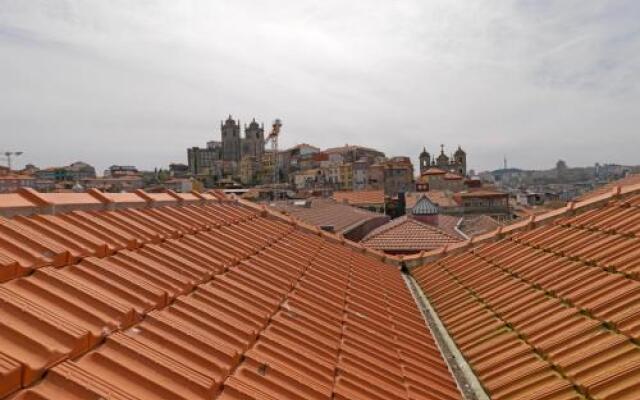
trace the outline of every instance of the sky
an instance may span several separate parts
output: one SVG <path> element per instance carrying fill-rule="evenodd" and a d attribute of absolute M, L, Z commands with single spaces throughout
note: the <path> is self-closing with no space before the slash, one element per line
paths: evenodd
<path fill-rule="evenodd" d="M 33 163 L 42 168 L 81 160 L 93 164 L 100 171 L 112 164 L 126 164 L 148 169 L 186 161 L 186 149 L 220 139 L 220 121 L 232 115 L 244 124 L 254 118 L 268 126 L 275 117 L 283 120 L 281 148 L 304 142 L 324 148 L 354 143 L 383 150 L 388 156 L 407 155 L 415 162 L 424 145 L 433 155 L 443 143 L 448 154 L 460 145 L 467 151 L 469 167 L 478 171 L 501 168 L 505 156 L 510 167 L 549 168 L 562 158 L 572 167 L 602 163 L 640 164 L 640 1 L 560 0 L 418 0 L 414 1 L 340 0 L 307 1 L 183 0 L 0 0 L 0 151 L 24 151 L 13 166 Z"/>

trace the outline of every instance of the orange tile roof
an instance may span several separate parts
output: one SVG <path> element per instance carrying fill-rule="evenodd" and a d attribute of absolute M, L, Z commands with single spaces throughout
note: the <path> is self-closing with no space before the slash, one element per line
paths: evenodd
<path fill-rule="evenodd" d="M 19 174 L 7 174 L 5 175 L 0 175 L 0 180 L 12 180 L 10 181 L 17 180 L 33 180 L 37 179 L 35 177 L 31 175 Z"/>
<path fill-rule="evenodd" d="M 447 171 L 434 167 L 432 167 L 428 169 L 421 174 L 422 176 L 429 175 L 443 175 L 447 174 Z"/>
<path fill-rule="evenodd" d="M 616 186 L 610 191 L 579 201 L 569 202 L 566 206 L 558 208 L 539 214 L 532 215 L 526 219 L 518 220 L 511 224 L 501 226 L 497 229 L 481 235 L 475 236 L 465 241 L 451 245 L 446 245 L 441 248 L 428 252 L 423 252 L 416 255 L 401 257 L 395 260 L 401 262 L 407 262 L 413 265 L 437 258 L 446 254 L 463 252 L 472 247 L 482 243 L 495 241 L 505 234 L 517 232 L 553 222 L 553 221 L 566 215 L 587 210 L 606 203 L 612 200 L 626 197 L 640 193 L 640 184 L 632 184 L 634 185 Z"/>
<path fill-rule="evenodd" d="M 196 204 L 176 202 L 166 206 L 117 209 L 113 211 L 78 211 L 0 219 L 0 299 L 0 399 L 16 392 L 13 400 L 89 399 L 460 399 L 460 394 L 400 270 L 390 266 L 336 237 L 271 214 L 269 210 L 243 202 L 218 199 Z"/>
<path fill-rule="evenodd" d="M 461 180 L 464 178 L 460 175 L 455 173 L 447 172 L 444 176 L 443 178 L 446 180 Z"/>
<path fill-rule="evenodd" d="M 72 211 L 96 211 L 135 207 L 141 208 L 148 207 L 156 207 L 162 205 L 195 204 L 209 201 L 226 200 L 224 193 L 176 193 L 168 189 L 163 193 L 148 193 L 138 189 L 132 193 L 107 193 L 94 189 L 81 193 L 72 192 L 56 193 L 40 193 L 30 188 L 20 188 L 17 193 L 0 195 L 0 216 L 10 217 L 16 215 L 26 215 L 45 212 L 49 214 Z"/>
<path fill-rule="evenodd" d="M 486 215 L 480 215 L 478 216 L 465 216 L 460 223 L 459 228 L 462 231 L 469 237 L 478 235 L 493 231 L 500 227 L 501 225 L 498 221 L 491 217 Z"/>
<path fill-rule="evenodd" d="M 631 174 L 624 178 L 610 182 L 596 189 L 577 198 L 576 201 L 586 200 L 595 197 L 611 192 L 615 187 L 620 186 L 635 185 L 640 184 L 640 174 Z"/>
<path fill-rule="evenodd" d="M 611 196 L 570 205 L 565 209 L 540 217 L 552 221 L 541 226 L 503 227 L 495 242 L 483 241 L 460 252 L 433 259 L 430 263 L 411 271 L 455 342 L 491 397 L 497 399 L 637 399 L 640 392 L 640 348 L 637 343 L 640 336 L 640 198 L 640 185 L 633 188 L 618 188 L 618 200 L 607 201 Z M 629 195 L 620 197 L 625 190 Z"/>
<path fill-rule="evenodd" d="M 447 191 L 441 190 L 432 190 L 425 192 L 410 192 L 406 194 L 406 208 L 412 208 L 422 195 L 426 196 L 428 199 L 442 208 L 454 207 L 458 207 L 458 204 Z"/>
<path fill-rule="evenodd" d="M 384 251 L 395 252 L 418 252 L 422 250 L 430 250 L 441 247 L 449 243 L 455 243 L 461 241 L 462 237 L 458 235 L 454 235 L 442 229 L 406 216 L 402 216 L 370 232 L 361 242 L 364 246 Z"/>
<path fill-rule="evenodd" d="M 461 223 L 463 218 L 458 216 L 454 216 L 442 214 L 438 215 L 438 228 L 444 231 L 450 235 L 457 238 L 462 238 L 466 239 L 462 233 L 457 229 L 459 224 Z"/>
<path fill-rule="evenodd" d="M 462 198 L 491 197 L 503 197 L 507 196 L 508 198 L 508 193 L 490 190 L 486 189 L 480 190 L 472 190 L 472 191 L 456 193 L 456 195 Z"/>
<path fill-rule="evenodd" d="M 289 201 L 270 203 L 269 205 L 285 213 L 301 220 L 309 224 L 317 226 L 333 226 L 335 232 L 345 233 L 369 221 L 379 220 L 379 224 L 382 224 L 389 220 L 389 217 L 383 214 L 372 212 L 327 199 L 309 199 L 309 207 L 296 205 Z"/>
<path fill-rule="evenodd" d="M 380 205 L 384 204 L 385 200 L 385 196 L 383 191 L 344 191 L 340 192 L 333 192 L 333 199 L 339 202 L 345 202 L 352 205 Z"/>

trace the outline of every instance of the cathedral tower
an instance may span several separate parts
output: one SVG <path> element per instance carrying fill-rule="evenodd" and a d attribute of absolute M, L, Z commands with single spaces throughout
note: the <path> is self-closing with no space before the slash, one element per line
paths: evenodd
<path fill-rule="evenodd" d="M 419 158 L 419 167 L 420 173 L 421 175 L 429 169 L 431 164 L 431 158 L 430 154 L 426 151 L 426 147 L 423 147 L 423 151 L 420 153 Z"/>
<path fill-rule="evenodd" d="M 261 160 L 263 155 L 265 143 L 264 134 L 264 125 L 259 125 L 254 118 L 248 126 L 245 126 L 245 136 L 242 142 L 242 157 L 247 156 L 255 157 L 256 160 Z"/>
<path fill-rule="evenodd" d="M 222 149 L 222 159 L 225 161 L 240 161 L 241 153 L 240 122 L 234 121 L 231 115 L 224 123 L 221 123 Z"/>
<path fill-rule="evenodd" d="M 460 146 L 458 146 L 458 148 L 455 152 L 453 158 L 454 156 L 454 162 L 456 166 L 457 172 L 462 176 L 466 176 L 467 170 L 466 153 L 462 150 Z"/>

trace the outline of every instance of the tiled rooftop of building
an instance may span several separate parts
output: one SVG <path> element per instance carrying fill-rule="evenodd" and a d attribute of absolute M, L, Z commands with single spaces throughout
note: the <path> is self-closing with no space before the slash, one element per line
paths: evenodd
<path fill-rule="evenodd" d="M 491 217 L 486 215 L 480 215 L 478 216 L 466 216 L 459 222 L 458 228 L 466 235 L 470 237 L 483 234 L 489 232 L 494 231 L 502 225 L 498 221 Z"/>
<path fill-rule="evenodd" d="M 444 170 L 436 167 L 431 167 L 422 173 L 421 175 L 443 175 L 447 174 L 447 171 Z"/>
<path fill-rule="evenodd" d="M 337 233 L 347 234 L 354 229 L 369 221 L 373 222 L 372 229 L 389 221 L 389 217 L 379 213 L 372 212 L 328 199 L 315 198 L 296 202 L 290 201 L 282 201 L 269 203 L 269 205 L 285 213 L 301 220 L 309 224 L 321 227 L 333 227 L 333 231 Z"/>
<path fill-rule="evenodd" d="M 413 269 L 412 273 L 449 333 L 492 399 L 601 399 L 634 400 L 640 398 L 640 240 L 640 184 L 633 187 L 616 188 L 616 193 L 606 193 L 535 218 L 527 222 L 504 227 L 476 242 L 470 241 L 448 255 L 442 251 L 424 266 Z"/>
<path fill-rule="evenodd" d="M 464 192 L 456 193 L 455 197 L 458 196 L 461 198 L 472 198 L 499 197 L 503 197 L 508 196 L 508 193 L 502 192 L 496 190 L 484 189 L 480 189 L 478 190 L 472 190 Z"/>
<path fill-rule="evenodd" d="M 442 177 L 447 180 L 461 180 L 465 179 L 460 175 L 456 173 L 448 172 Z"/>
<path fill-rule="evenodd" d="M 384 192 L 380 190 L 381 191 L 349 191 L 333 192 L 333 198 L 338 202 L 346 202 L 347 204 L 358 205 L 380 205 L 384 204 L 385 200 Z"/>
<path fill-rule="evenodd" d="M 14 393 L 13 400 L 87 399 L 460 399 L 456 385 L 399 270 L 330 234 L 323 233 L 243 201 L 228 201 L 218 194 L 167 195 L 136 194 L 146 200 L 145 208 L 117 207 L 95 195 L 102 209 L 91 209 L 95 203 L 87 197 L 59 200 L 54 194 L 40 205 L 38 193 L 27 193 L 38 212 L 0 220 L 0 326 L 0 399 Z M 59 205 L 69 206 L 70 201 L 76 209 L 54 209 Z M 131 204 L 133 199 L 128 194 L 122 204 Z"/>
<path fill-rule="evenodd" d="M 609 192 L 617 186 L 622 186 L 635 185 L 640 184 L 640 174 L 631 174 L 621 179 L 610 182 L 600 187 L 595 190 L 585 194 L 579 197 L 576 201 L 584 200 L 604 194 Z"/>
<path fill-rule="evenodd" d="M 405 194 L 407 208 L 412 208 L 419 199 L 424 195 L 429 198 L 432 202 L 436 204 L 441 208 L 459 207 L 459 205 L 453 198 L 451 193 L 443 190 L 432 190 L 425 192 L 409 192 Z"/>
<path fill-rule="evenodd" d="M 432 250 L 443 246 L 450 243 L 454 243 L 464 240 L 462 236 L 451 231 L 448 225 L 447 231 L 436 226 L 423 222 L 417 220 L 412 217 L 403 216 L 393 220 L 369 233 L 361 242 L 364 246 L 383 251 L 394 253 L 419 252 L 423 250 Z M 452 220 L 460 220 L 456 217 L 444 216 L 444 219 L 450 224 Z"/>

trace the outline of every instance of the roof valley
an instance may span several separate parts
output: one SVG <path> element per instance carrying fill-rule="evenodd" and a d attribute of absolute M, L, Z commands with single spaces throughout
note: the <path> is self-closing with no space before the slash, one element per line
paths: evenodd
<path fill-rule="evenodd" d="M 403 277 L 423 316 L 427 328 L 435 339 L 439 349 L 445 360 L 449 369 L 454 377 L 458 388 L 466 400 L 489 400 L 489 397 L 482 386 L 478 377 L 477 377 L 453 339 L 440 319 L 437 313 L 414 278 L 409 274 L 403 274 Z"/>

